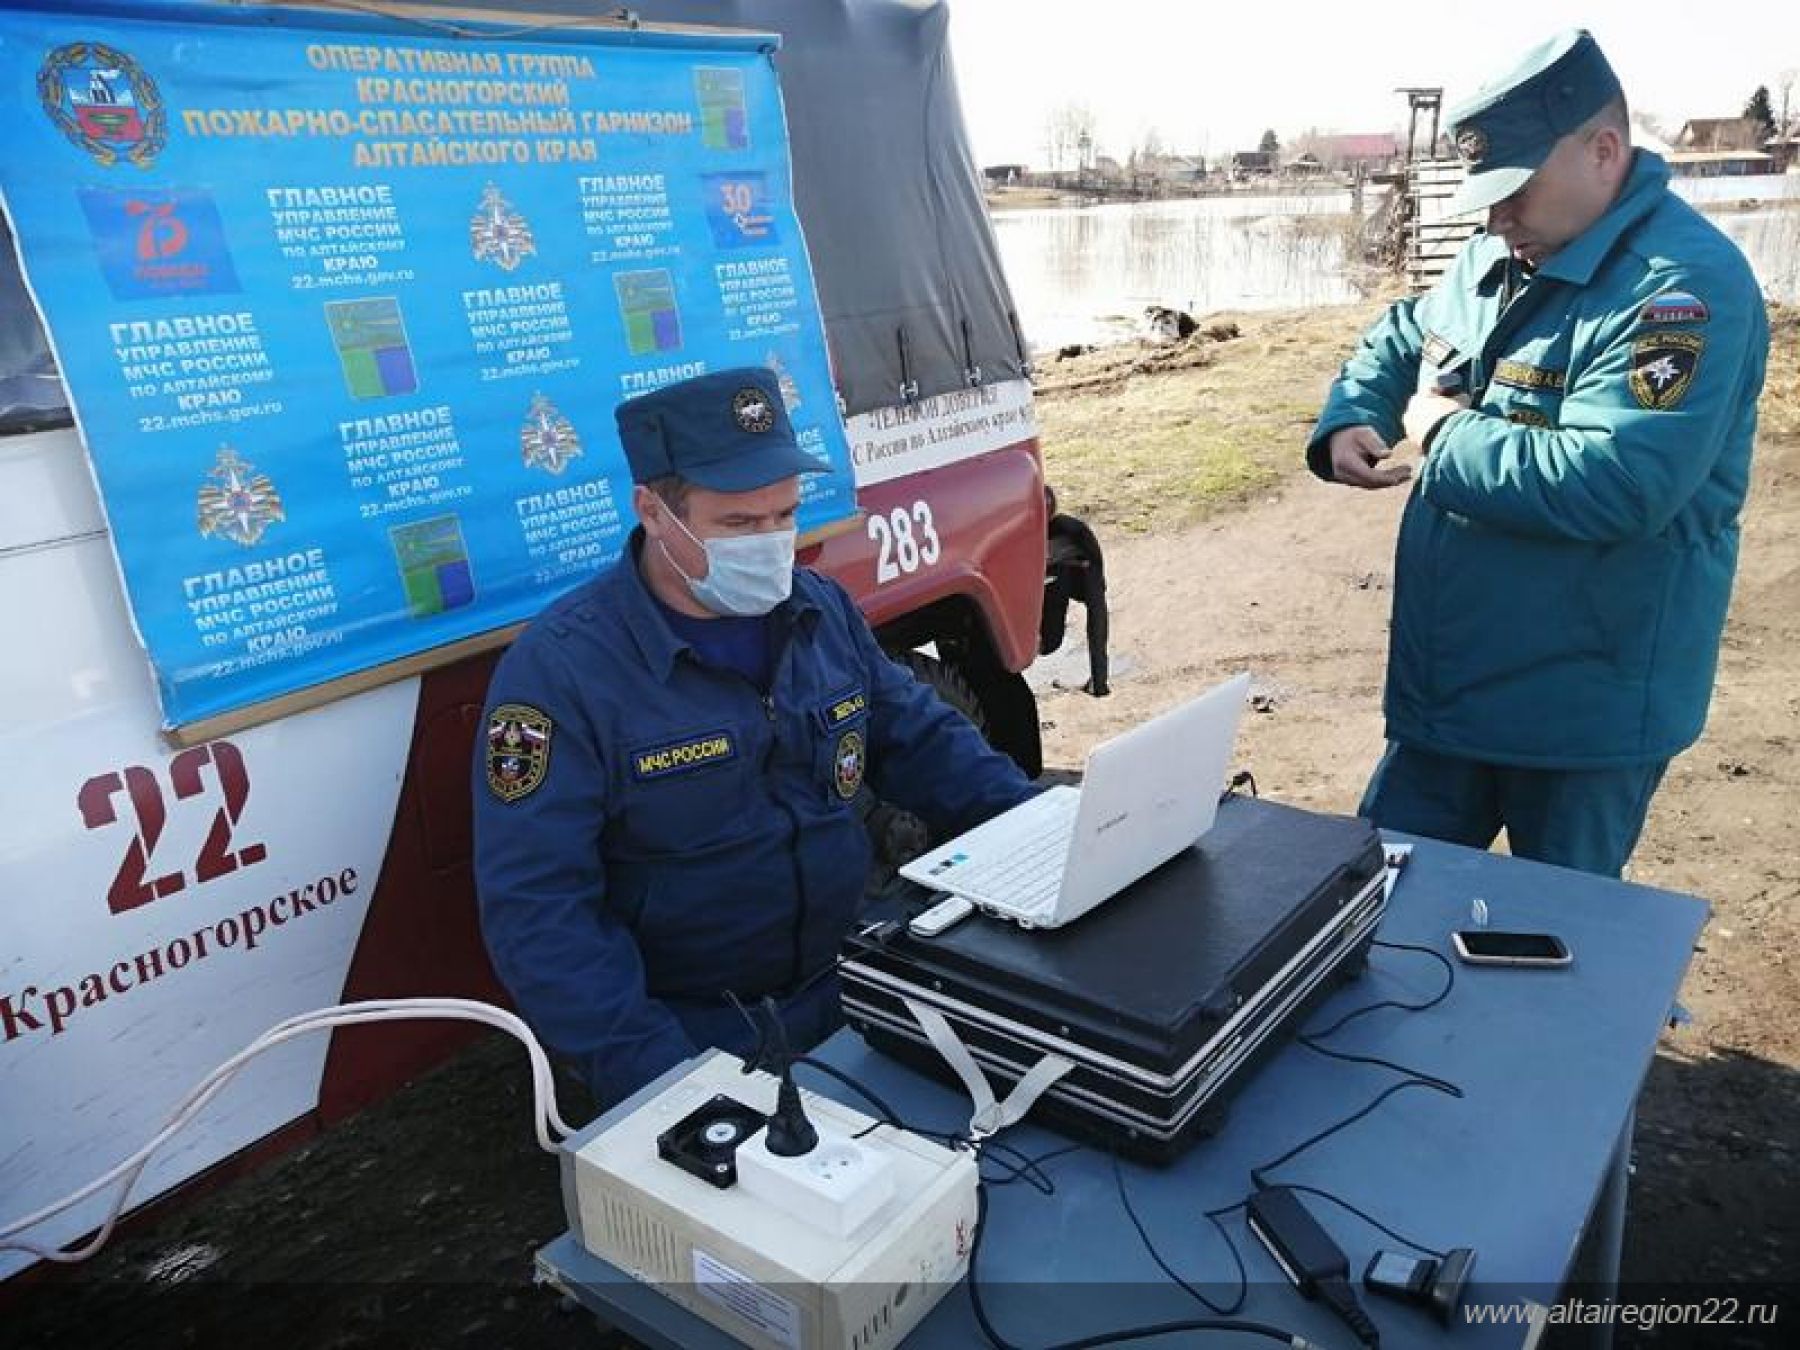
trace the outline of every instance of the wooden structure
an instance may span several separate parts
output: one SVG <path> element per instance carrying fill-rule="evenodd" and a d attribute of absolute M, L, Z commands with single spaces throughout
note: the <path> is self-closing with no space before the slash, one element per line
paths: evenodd
<path fill-rule="evenodd" d="M 1481 214 L 1448 218 L 1445 208 L 1463 180 L 1464 170 L 1460 160 L 1421 158 L 1409 163 L 1404 182 L 1404 268 L 1409 288 L 1420 292 L 1436 284 L 1465 242 L 1482 222 Z"/>
<path fill-rule="evenodd" d="M 1437 283 L 1463 245 L 1481 223 L 1480 216 L 1448 218 L 1446 211 L 1449 201 L 1463 181 L 1464 167 L 1458 158 L 1438 158 L 1442 89 L 1433 87 L 1396 90 L 1408 98 L 1410 117 L 1406 146 L 1406 162 L 1394 185 L 1398 203 L 1391 225 L 1394 243 L 1389 256 L 1404 270 L 1410 290 L 1425 291 Z M 1419 144 L 1420 119 L 1430 119 L 1423 147 Z"/>
<path fill-rule="evenodd" d="M 1408 164 L 1416 158 L 1431 158 L 1437 155 L 1442 98 L 1442 87 L 1406 87 L 1394 91 L 1407 96 L 1409 104 L 1409 122 L 1405 154 Z M 1429 116 L 1429 133 L 1422 153 L 1418 145 L 1418 134 L 1421 115 Z"/>

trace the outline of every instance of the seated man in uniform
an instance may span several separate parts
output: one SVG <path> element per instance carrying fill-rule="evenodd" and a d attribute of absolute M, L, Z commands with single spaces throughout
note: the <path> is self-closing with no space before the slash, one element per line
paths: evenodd
<path fill-rule="evenodd" d="M 1070 599 L 1078 600 L 1084 605 L 1090 675 L 1082 690 L 1098 698 L 1109 695 L 1107 646 L 1109 625 L 1103 555 L 1093 530 L 1080 518 L 1058 513 L 1055 492 L 1046 484 L 1044 489 L 1047 524 L 1046 578 L 1040 632 L 1040 656 L 1055 652 L 1063 642 Z"/>
<path fill-rule="evenodd" d="M 615 411 L 639 521 L 617 563 L 546 608 L 497 666 L 477 747 L 475 868 L 483 933 L 497 973 L 545 1045 L 578 1063 L 601 1104 L 611 1104 L 708 1045 L 746 1054 L 757 1037 L 729 1001 L 775 998 L 792 1049 L 812 1046 L 838 1025 L 837 955 L 860 905 L 871 848 L 853 801 L 866 776 L 877 791 L 944 831 L 961 831 L 1032 796 L 1036 788 L 966 720 L 882 651 L 850 597 L 833 581 L 793 565 L 800 475 L 821 467 L 798 448 L 773 374 L 754 367 L 706 374 L 622 403 Z"/>

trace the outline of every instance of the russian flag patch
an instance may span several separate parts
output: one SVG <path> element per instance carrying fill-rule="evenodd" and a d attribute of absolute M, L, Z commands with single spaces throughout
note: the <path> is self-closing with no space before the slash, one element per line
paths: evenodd
<path fill-rule="evenodd" d="M 1683 291 L 1669 291 L 1654 297 L 1645 304 L 1639 315 L 1640 321 L 1647 324 L 1668 324 L 1704 322 L 1711 316 L 1708 307 L 1696 295 Z"/>

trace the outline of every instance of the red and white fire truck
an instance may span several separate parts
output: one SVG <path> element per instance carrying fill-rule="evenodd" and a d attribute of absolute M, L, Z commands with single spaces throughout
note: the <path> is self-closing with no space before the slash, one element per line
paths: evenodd
<path fill-rule="evenodd" d="M 0 612 L 5 622 L 0 808 L 0 1222 L 63 1194 L 139 1145 L 197 1080 L 276 1021 L 308 1009 L 368 998 L 452 994 L 501 1001 L 477 931 L 471 879 L 470 761 L 493 651 L 182 749 L 165 739 L 154 681 L 133 625 L 86 455 L 10 247 L 0 268 Z M 1040 768 L 1036 708 L 1021 673 L 1035 654 L 1046 545 L 1027 349 L 1002 271 L 954 91 L 944 5 L 913 0 L 645 0 L 637 19 L 777 31 L 799 218 L 807 237 L 855 472 L 858 519 L 800 554 L 851 590 L 887 647 L 970 712 L 1031 773 Z M 422 1021 L 298 1040 L 261 1059 L 154 1163 L 137 1189 L 138 1202 L 332 1124 L 443 1057 L 467 1039 L 467 1028 Z M 31 1235 L 63 1242 L 94 1225 L 99 1201 Z M 557 23 L 607 13 L 612 6 L 550 2 Z M 503 10 L 508 30 L 529 26 L 514 5 L 462 5 L 464 15 Z M 0 1253 L 0 1278 L 26 1264 L 16 1253 Z"/>

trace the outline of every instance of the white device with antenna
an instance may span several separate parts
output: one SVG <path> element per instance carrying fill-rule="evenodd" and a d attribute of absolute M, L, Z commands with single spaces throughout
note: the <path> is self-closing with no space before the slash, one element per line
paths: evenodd
<path fill-rule="evenodd" d="M 564 1199 L 573 1233 L 582 1246 L 748 1346 L 763 1350 L 891 1350 L 965 1274 L 976 1221 L 976 1157 L 876 1121 L 828 1098 L 800 1093 L 816 1138 L 804 1151 L 779 1128 L 781 1081 L 716 1050 L 677 1068 L 564 1143 Z"/>

